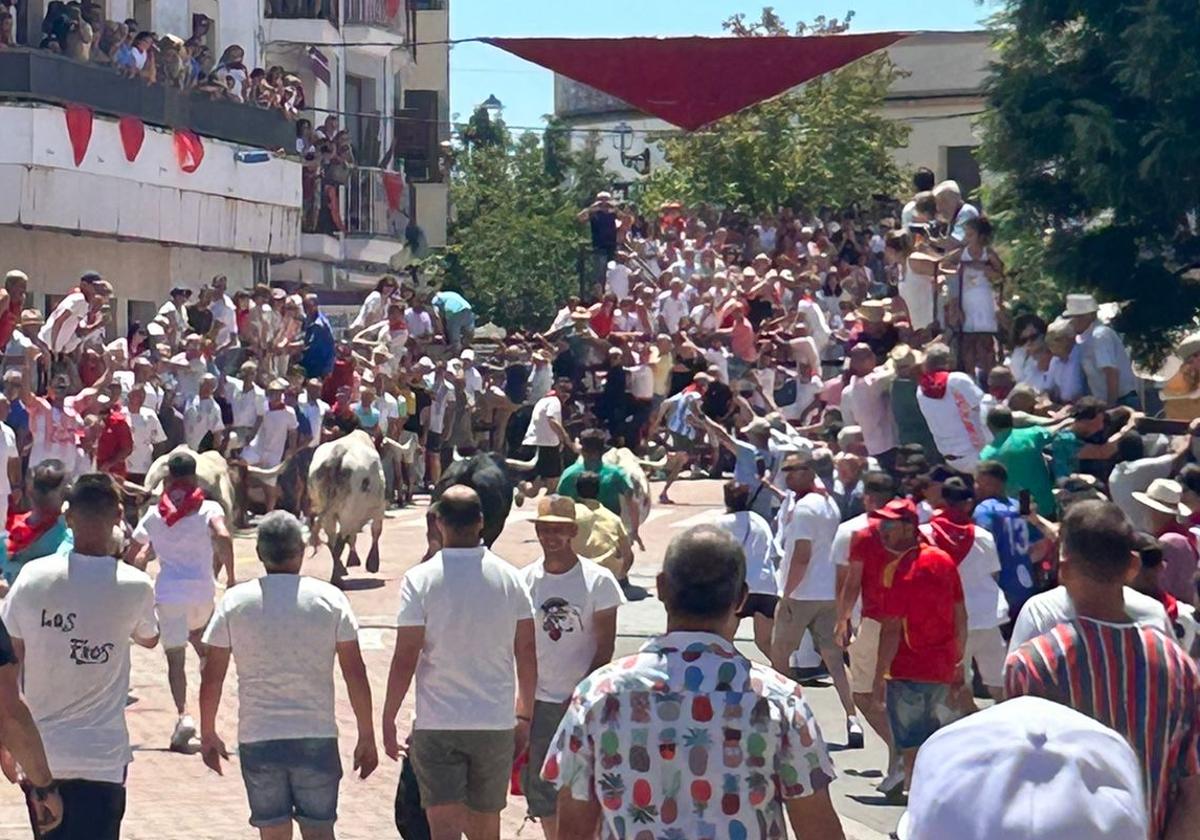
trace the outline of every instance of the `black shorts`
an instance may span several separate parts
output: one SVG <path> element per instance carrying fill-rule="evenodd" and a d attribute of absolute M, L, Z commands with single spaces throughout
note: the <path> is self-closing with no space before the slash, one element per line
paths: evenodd
<path fill-rule="evenodd" d="M 426 440 L 426 449 L 431 452 L 440 452 L 441 448 L 441 442 L 442 434 L 439 432 L 433 432 L 431 431 L 427 433 Z"/>
<path fill-rule="evenodd" d="M 746 618 L 756 614 L 760 614 L 768 618 L 774 619 L 779 597 L 763 593 L 750 593 L 747 598 L 742 608 L 737 614 L 738 618 Z"/>
<path fill-rule="evenodd" d="M 539 479 L 558 478 L 563 472 L 561 447 L 556 446 L 537 446 L 537 462 L 532 472 L 532 478 Z"/>
<path fill-rule="evenodd" d="M 672 451 L 688 454 L 692 454 L 695 450 L 697 445 L 696 441 L 682 434 L 671 432 L 669 442 L 669 447 Z"/>

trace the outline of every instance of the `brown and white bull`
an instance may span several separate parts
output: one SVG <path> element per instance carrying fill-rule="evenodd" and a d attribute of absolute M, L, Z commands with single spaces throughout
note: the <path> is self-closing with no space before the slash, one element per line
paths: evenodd
<path fill-rule="evenodd" d="M 646 471 L 661 468 L 666 461 L 651 462 L 641 459 L 627 447 L 609 448 L 603 457 L 603 462 L 620 467 L 629 478 L 633 489 L 629 497 L 622 497 L 622 507 L 621 514 L 624 525 L 632 536 L 635 532 L 635 511 L 638 528 L 645 523 L 649 515 L 651 506 L 651 491 Z"/>
<path fill-rule="evenodd" d="M 382 532 L 386 507 L 385 481 L 381 458 L 370 436 L 359 429 L 344 436 L 320 445 L 313 454 L 308 476 L 307 486 L 312 514 L 312 537 L 315 545 L 322 531 L 329 544 L 333 561 L 332 582 L 336 584 L 347 575 L 347 566 L 360 565 L 354 541 L 366 524 L 371 523 L 371 546 L 365 564 L 367 572 L 376 573 L 379 568 L 379 542 Z M 350 550 L 347 565 L 342 565 L 341 556 L 348 544 Z"/>

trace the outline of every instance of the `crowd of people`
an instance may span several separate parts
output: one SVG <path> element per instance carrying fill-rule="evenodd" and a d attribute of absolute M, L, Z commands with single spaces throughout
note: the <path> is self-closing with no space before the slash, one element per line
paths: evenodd
<path fill-rule="evenodd" d="M 202 14 L 192 15 L 192 31 L 186 39 L 171 33 L 158 34 L 142 26 L 136 19 L 106 20 L 103 5 L 89 0 L 50 0 L 41 24 L 41 41 L 35 46 L 81 61 L 112 68 L 122 76 L 185 90 L 193 90 L 212 97 L 280 111 L 293 120 L 307 106 L 302 79 L 279 66 L 258 68 L 246 67 L 244 47 L 230 44 L 218 57 L 209 45 L 213 20 Z M 20 46 L 16 24 L 17 3 L 0 1 L 0 49 Z"/>
<path fill-rule="evenodd" d="M 231 294 L 222 276 L 197 291 L 177 287 L 152 321 L 111 339 L 110 283 L 92 272 L 46 318 L 24 305 L 29 277 L 11 270 L 0 295 L 0 339 L 7 365 L 0 405 L 0 498 L 7 504 L 0 684 L 0 741 L 20 764 L 35 829 L 45 838 L 118 837 L 130 751 L 124 720 L 131 643 L 164 645 L 177 722 L 168 743 L 220 772 L 229 753 L 216 722 L 228 663 L 238 666 L 238 755 L 254 825 L 264 837 L 332 837 L 341 771 L 334 711 L 334 661 L 344 677 L 358 733 L 353 766 L 365 778 L 379 762 L 373 703 L 350 603 L 338 587 L 300 575 L 309 509 L 279 481 L 279 470 L 323 442 L 360 429 L 375 441 L 385 466 L 388 500 L 402 506 L 435 484 L 454 458 L 484 450 L 509 459 L 517 505 L 529 502 L 542 558 L 520 570 L 482 545 L 486 501 L 468 485 L 444 487 L 431 513 L 440 549 L 405 573 L 379 734 L 385 754 L 405 762 L 396 819 L 403 837 L 497 839 L 510 784 L 517 784 L 547 838 L 715 838 L 845 836 L 830 794 L 836 763 L 793 669 L 809 649 L 831 681 L 844 712 L 846 749 L 862 749 L 869 728 L 889 749 L 878 790 L 890 802 L 908 802 L 902 840 L 1101 837 L 1135 840 L 1200 837 L 1196 580 L 1200 565 L 1200 421 L 1148 419 L 1128 351 L 1090 294 L 1069 294 L 1054 322 L 1010 309 L 988 219 L 951 183 L 920 170 L 912 199 L 878 215 L 720 212 L 664 204 L 651 221 L 603 193 L 578 216 L 593 238 L 596 289 L 566 302 L 548 327 L 477 341 L 475 310 L 460 293 L 384 276 L 343 335 L 335 334 L 312 289 L 259 286 Z M 723 479 L 724 513 L 670 541 L 654 590 L 667 610 L 666 632 L 612 663 L 619 610 L 647 593 L 629 582 L 640 540 L 635 477 L 609 457 L 625 452 L 661 480 L 660 505 L 683 475 Z M 253 515 L 264 576 L 236 585 L 230 512 L 203 494 L 199 474 L 210 451 L 224 456 Z M 203 661 L 198 698 L 190 703 L 184 662 L 189 645 Z M 733 644 L 740 620 L 749 618 L 761 665 Z M 1200 371 L 1200 334 L 1179 343 L 1183 371 Z M 160 466 L 161 493 L 142 506 L 154 457 L 170 451 Z M 398 730 L 397 713 L 411 692 L 416 710 L 411 733 Z"/>

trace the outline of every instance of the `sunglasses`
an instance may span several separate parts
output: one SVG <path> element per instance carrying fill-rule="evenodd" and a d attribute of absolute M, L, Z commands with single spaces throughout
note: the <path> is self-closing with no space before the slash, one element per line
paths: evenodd
<path fill-rule="evenodd" d="M 812 465 L 789 465 L 781 468 L 781 471 L 786 473 L 812 469 Z"/>

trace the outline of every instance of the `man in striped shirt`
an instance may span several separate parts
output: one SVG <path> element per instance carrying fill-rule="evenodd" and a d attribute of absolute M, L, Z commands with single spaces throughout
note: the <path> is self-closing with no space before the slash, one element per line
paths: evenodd
<path fill-rule="evenodd" d="M 1006 689 L 1009 696 L 1034 695 L 1068 705 L 1117 731 L 1126 738 L 1142 762 L 1154 838 L 1200 838 L 1200 675 L 1187 653 L 1158 630 L 1133 624 L 1125 613 L 1122 587 L 1140 568 L 1132 527 L 1118 507 L 1107 501 L 1081 501 L 1071 507 L 1062 521 L 1060 578 L 1077 610 L 1077 617 L 1020 646 L 1006 662 Z"/>

